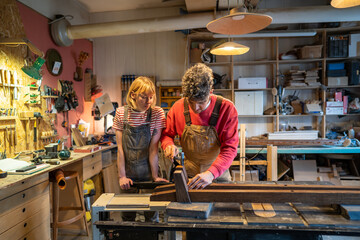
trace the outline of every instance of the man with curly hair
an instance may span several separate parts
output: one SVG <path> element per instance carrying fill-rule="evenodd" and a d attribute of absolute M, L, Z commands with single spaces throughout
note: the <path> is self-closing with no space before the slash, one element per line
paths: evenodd
<path fill-rule="evenodd" d="M 227 182 L 231 180 L 228 168 L 229 168 L 237 153 L 237 148 L 239 139 L 238 134 L 238 115 L 234 104 L 228 99 L 213 94 L 213 73 L 211 69 L 204 64 L 199 63 L 188 69 L 182 79 L 182 91 L 183 97 L 174 104 L 167 115 L 166 128 L 163 132 L 161 138 L 162 146 L 166 158 L 171 159 L 178 153 L 178 149 L 173 142 L 176 135 L 180 136 L 180 141 L 182 149 L 185 155 L 185 160 L 184 164 L 187 172 L 190 179 L 188 185 L 190 189 L 201 189 L 212 183 L 215 178 L 217 182 Z"/>

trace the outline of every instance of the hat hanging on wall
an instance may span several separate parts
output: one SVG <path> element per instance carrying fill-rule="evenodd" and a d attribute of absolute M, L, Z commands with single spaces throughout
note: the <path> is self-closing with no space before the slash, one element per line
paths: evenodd
<path fill-rule="evenodd" d="M 234 42 L 230 42 L 230 41 L 221 44 L 211 49 L 210 53 L 216 55 L 239 55 L 244 54 L 250 50 L 250 48 L 246 46 Z"/>
<path fill-rule="evenodd" d="M 335 8 L 347 8 L 356 6 L 360 5 L 360 0 L 332 0 L 331 3 L 331 5 Z"/>
<path fill-rule="evenodd" d="M 229 15 L 216 19 L 208 23 L 206 27 L 210 32 L 228 35 L 237 35 L 246 34 L 258 31 L 270 25 L 272 21 L 272 17 L 267 15 L 257 13 L 247 12 L 247 9 L 244 7 L 240 8 L 235 8 L 231 10 Z"/>
<path fill-rule="evenodd" d="M 40 73 L 40 69 L 45 62 L 45 59 L 38 57 L 35 62 L 34 62 L 32 66 L 25 66 L 21 68 L 23 72 L 27 74 L 28 76 L 37 80 L 39 80 L 43 77 L 42 76 Z"/>

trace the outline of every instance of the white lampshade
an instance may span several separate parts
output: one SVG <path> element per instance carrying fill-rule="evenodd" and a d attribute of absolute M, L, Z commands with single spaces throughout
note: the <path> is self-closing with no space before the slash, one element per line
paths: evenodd
<path fill-rule="evenodd" d="M 331 3 L 332 6 L 336 8 L 345 8 L 352 7 L 360 5 L 360 0 L 332 0 Z"/>
<path fill-rule="evenodd" d="M 250 48 L 246 46 L 233 42 L 226 42 L 210 50 L 210 53 L 214 55 L 239 55 L 244 54 L 250 50 Z"/>
<path fill-rule="evenodd" d="M 218 19 L 214 20 L 207 24 L 207 28 L 210 32 L 223 34 L 228 35 L 238 35 L 245 34 L 258 31 L 266 27 L 271 24 L 272 20 L 270 16 L 262 14 L 255 13 L 241 12 L 237 9 L 232 9 L 229 15 L 222 17 Z"/>

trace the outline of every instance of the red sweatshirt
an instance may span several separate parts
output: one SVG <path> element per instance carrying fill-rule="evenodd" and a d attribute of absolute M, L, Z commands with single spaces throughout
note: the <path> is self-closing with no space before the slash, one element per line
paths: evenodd
<path fill-rule="evenodd" d="M 208 170 L 213 174 L 215 178 L 219 177 L 224 171 L 230 167 L 233 160 L 237 154 L 237 149 L 239 141 L 238 130 L 238 113 L 233 103 L 229 100 L 224 98 L 220 110 L 218 121 L 215 127 L 219 137 L 220 145 L 220 153 Z M 174 104 L 168 113 L 166 121 L 166 128 L 162 133 L 161 141 L 163 150 L 169 145 L 174 144 L 173 138 L 177 135 L 181 136 L 185 127 L 184 106 L 184 97 Z M 216 100 L 216 95 L 211 95 L 211 102 L 208 108 L 199 114 L 194 113 L 189 106 L 191 120 L 193 125 L 209 126 L 209 120 L 214 108 Z"/>

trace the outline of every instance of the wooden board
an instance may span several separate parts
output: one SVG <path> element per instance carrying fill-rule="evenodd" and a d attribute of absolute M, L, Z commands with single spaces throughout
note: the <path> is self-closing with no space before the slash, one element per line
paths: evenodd
<path fill-rule="evenodd" d="M 150 207 L 150 203 L 148 198 L 140 198 L 138 194 L 122 194 L 121 197 L 116 197 L 112 198 L 108 204 L 105 206 L 108 208 L 148 208 Z"/>
<path fill-rule="evenodd" d="M 168 221 L 170 223 L 186 223 L 207 224 L 238 224 L 242 225 L 244 223 L 244 219 L 242 216 L 240 209 L 240 204 L 238 203 L 220 203 L 216 202 L 218 203 L 214 203 L 212 211 L 207 219 L 199 219 L 180 217 L 169 216 Z"/>
<path fill-rule="evenodd" d="M 330 145 L 334 145 L 339 141 L 337 140 L 324 139 L 310 140 L 275 140 L 259 139 L 255 140 L 251 139 L 246 139 L 246 145 L 249 146 L 265 146 L 269 144 L 271 144 L 275 146 L 296 146 L 294 145 L 303 146 L 317 146 Z"/>
<path fill-rule="evenodd" d="M 203 219 L 209 218 L 208 217 L 213 205 L 212 203 L 184 203 L 172 202 L 167 206 L 166 211 L 166 213 L 170 216 L 189 217 Z"/>
<path fill-rule="evenodd" d="M 298 226 L 302 226 L 304 225 L 302 221 L 290 205 L 286 203 L 282 204 L 277 203 L 275 204 L 271 204 L 276 214 L 275 216 L 271 217 L 261 217 L 256 215 L 254 211 L 253 207 L 251 203 L 244 203 L 243 206 L 245 213 L 245 218 L 246 218 L 249 225 L 277 225 L 294 226 L 294 225 Z"/>
<path fill-rule="evenodd" d="M 359 222 L 345 219 L 343 216 L 339 215 L 336 210 L 329 206 L 316 206 L 301 204 L 294 204 L 295 208 L 298 210 L 310 227 L 349 227 L 353 226 L 355 227 L 359 227 Z"/>

